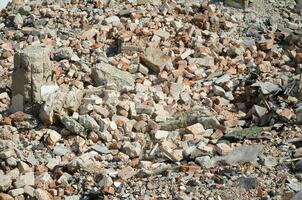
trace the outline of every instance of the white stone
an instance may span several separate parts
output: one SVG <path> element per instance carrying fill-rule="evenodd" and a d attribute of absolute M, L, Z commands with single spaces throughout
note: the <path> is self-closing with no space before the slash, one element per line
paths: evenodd
<path fill-rule="evenodd" d="M 107 18 L 106 17 L 105 22 L 107 25 L 112 24 L 114 26 L 119 26 L 120 24 L 120 20 L 118 16 L 111 16 Z"/>
<path fill-rule="evenodd" d="M 41 97 L 43 101 L 45 101 L 47 96 L 50 94 L 54 93 L 55 92 L 59 89 L 59 86 L 57 85 L 45 85 L 41 86 Z"/>
<path fill-rule="evenodd" d="M 0 175 L 0 191 L 5 191 L 11 186 L 12 182 L 11 176 L 7 175 Z"/>
<path fill-rule="evenodd" d="M 83 115 L 79 116 L 79 123 L 87 129 L 89 130 L 93 130 L 96 131 L 100 129 L 98 128 L 100 128 L 98 124 L 94 119 L 95 118 L 90 117 L 87 113 L 86 115 Z"/>
<path fill-rule="evenodd" d="M 34 197 L 38 200 L 50 200 L 52 199 L 51 196 L 46 190 L 42 189 L 38 188 L 40 189 L 36 189 L 34 192 Z"/>
<path fill-rule="evenodd" d="M 5 8 L 10 1 L 11 3 L 11 0 L 1 0 L 0 3 L 0 10 Z"/>
<path fill-rule="evenodd" d="M 34 191 L 35 189 L 32 187 L 27 185 L 27 186 L 24 187 L 24 193 L 28 194 L 30 197 L 33 197 Z"/>
<path fill-rule="evenodd" d="M 14 189 L 9 191 L 9 193 L 10 195 L 16 197 L 14 196 L 18 196 L 24 193 L 24 189 L 22 188 L 18 188 L 20 189 Z"/>
<path fill-rule="evenodd" d="M 168 138 L 169 132 L 168 131 L 160 130 L 158 130 L 155 134 L 155 139 L 157 140 L 161 140 L 162 139 L 166 140 L 167 136 Z"/>
<path fill-rule="evenodd" d="M 14 184 L 17 187 L 15 188 L 20 188 L 26 186 L 26 185 L 30 186 L 34 186 L 35 182 L 35 179 L 34 172 L 28 172 L 23 175 L 19 176 L 16 180 Z"/>

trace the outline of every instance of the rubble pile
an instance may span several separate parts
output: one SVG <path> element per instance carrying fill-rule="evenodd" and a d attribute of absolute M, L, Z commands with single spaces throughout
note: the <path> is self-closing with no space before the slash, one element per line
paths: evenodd
<path fill-rule="evenodd" d="M 56 199 L 76 200 L 83 199 L 229 199 L 302 199 L 302 129 L 302 31 L 301 0 L 226 0 L 222 2 L 203 0 L 38 0 L 31 1 L 13 0 L 0 13 L 0 200 L 25 199 L 49 200 Z"/>

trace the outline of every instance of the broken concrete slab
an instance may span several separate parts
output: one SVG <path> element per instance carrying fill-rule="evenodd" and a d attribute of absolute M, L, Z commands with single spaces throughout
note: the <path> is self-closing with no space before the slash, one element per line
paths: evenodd
<path fill-rule="evenodd" d="M 100 86 L 108 83 L 112 83 L 116 84 L 116 85 L 119 90 L 126 86 L 134 87 L 135 83 L 135 81 L 133 77 L 129 72 L 123 71 L 110 64 L 106 63 L 100 63 L 93 67 L 92 70 L 92 78 L 96 86 Z"/>
<path fill-rule="evenodd" d="M 170 62 L 171 62 L 171 60 L 170 56 L 163 53 L 160 48 L 150 47 L 146 48 L 146 49 L 144 54 L 141 54 L 141 57 L 140 57 L 143 64 L 144 64 L 148 67 L 154 71 L 158 73 L 162 71 L 167 63 Z"/>

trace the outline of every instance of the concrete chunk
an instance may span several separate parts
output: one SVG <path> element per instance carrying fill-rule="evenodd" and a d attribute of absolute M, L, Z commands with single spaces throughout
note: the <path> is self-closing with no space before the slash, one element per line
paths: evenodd
<path fill-rule="evenodd" d="M 62 117 L 61 118 L 61 122 L 66 128 L 67 129 L 72 132 L 76 134 L 79 134 L 84 132 L 85 128 L 80 124 L 76 121 L 70 117 L 66 116 Z"/>
<path fill-rule="evenodd" d="M 14 71 L 12 77 L 13 80 L 12 85 L 12 102 L 15 103 L 11 106 L 12 112 L 19 111 L 24 111 L 22 110 L 17 110 L 23 108 L 20 104 L 21 100 L 20 94 L 23 98 L 23 105 L 27 104 L 30 108 L 35 104 L 41 104 L 42 100 L 41 90 L 43 86 L 48 85 L 54 84 L 53 70 L 53 66 L 50 60 L 50 49 L 40 46 L 30 46 L 21 51 L 17 52 L 14 57 Z"/>
<path fill-rule="evenodd" d="M 6 191 L 11 186 L 12 182 L 12 178 L 8 175 L 0 175 L 0 191 Z"/>
<path fill-rule="evenodd" d="M 92 70 L 92 78 L 96 86 L 100 86 L 105 84 L 108 83 L 112 83 L 116 84 L 116 85 L 119 90 L 126 86 L 134 87 L 135 83 L 134 84 L 135 81 L 131 74 L 128 72 L 117 69 L 116 67 L 110 64 L 106 63 L 100 63 L 95 66 Z"/>
<path fill-rule="evenodd" d="M 158 73 L 162 71 L 167 63 L 167 62 L 171 61 L 171 60 L 170 56 L 164 54 L 161 50 L 161 49 L 153 47 L 148 47 L 145 51 L 144 55 L 141 56 L 141 59 L 143 63 L 144 64 L 148 67 L 154 71 Z"/>

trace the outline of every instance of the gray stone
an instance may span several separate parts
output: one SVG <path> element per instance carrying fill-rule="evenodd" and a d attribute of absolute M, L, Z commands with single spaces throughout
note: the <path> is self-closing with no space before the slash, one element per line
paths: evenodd
<path fill-rule="evenodd" d="M 192 65 L 203 66 L 210 67 L 214 65 L 214 57 L 209 56 L 205 56 L 201 58 L 190 58 L 189 60 L 189 64 Z"/>
<path fill-rule="evenodd" d="M 19 177 L 20 173 L 20 170 L 18 168 L 14 168 L 14 169 L 10 171 L 7 175 L 11 176 L 12 180 L 18 179 L 16 178 Z"/>
<path fill-rule="evenodd" d="M 183 158 L 183 150 L 181 149 L 175 149 L 175 146 L 173 142 L 169 140 L 162 142 L 160 146 L 159 147 L 164 156 L 168 158 L 170 160 L 176 162 L 180 162 Z"/>
<path fill-rule="evenodd" d="M 302 184 L 295 178 L 289 178 L 291 177 L 287 178 L 287 181 L 286 186 L 288 186 L 288 187 L 296 192 L 300 191 L 302 188 Z"/>
<path fill-rule="evenodd" d="M 201 123 L 204 127 L 206 129 L 210 129 L 215 128 L 224 129 L 224 127 L 220 125 L 219 121 L 218 121 L 214 115 L 208 108 L 202 106 L 196 106 L 187 111 L 183 113 L 178 113 L 174 119 L 173 118 L 162 123 L 160 123 L 161 129 L 164 130 L 170 131 L 181 128 L 185 128 L 186 127 L 197 123 Z"/>
<path fill-rule="evenodd" d="M 221 76 L 215 80 L 215 83 L 219 85 L 223 83 L 229 82 L 228 81 L 231 79 L 230 75 L 226 74 L 225 74 Z"/>
<path fill-rule="evenodd" d="M 56 120 L 55 118 L 55 114 L 60 115 L 63 113 L 70 111 L 75 112 L 78 110 L 81 104 L 83 98 L 84 92 L 76 87 L 71 87 L 73 88 L 65 88 L 59 89 L 59 90 L 44 96 L 43 100 L 45 103 L 41 106 L 39 116 L 42 121 L 45 125 L 49 125 L 53 124 Z"/>
<path fill-rule="evenodd" d="M 178 83 L 171 83 L 170 89 L 170 93 L 173 98 L 174 99 L 176 100 L 174 101 L 178 101 L 180 97 L 180 93 L 182 92 L 183 86 L 182 82 L 180 81 L 176 82 Z"/>
<path fill-rule="evenodd" d="M 12 196 L 15 197 L 23 194 L 24 193 L 24 189 L 22 188 L 17 188 L 19 189 L 14 189 L 9 191 L 8 193 Z"/>
<path fill-rule="evenodd" d="M 68 170 L 71 171 L 77 171 L 75 170 L 83 169 L 88 166 L 92 163 L 91 160 L 95 155 L 95 154 L 99 154 L 96 152 L 91 151 L 93 152 L 88 152 L 81 155 L 82 156 L 74 157 L 72 161 L 70 161 L 67 165 Z"/>
<path fill-rule="evenodd" d="M 119 51 L 123 53 L 125 53 L 129 55 L 133 55 L 135 53 L 144 51 L 143 50 L 143 48 L 138 45 L 135 44 L 130 42 L 120 42 L 119 45 Z M 130 64 L 129 68 L 131 66 Z M 132 65 L 134 65 L 133 63 Z"/>
<path fill-rule="evenodd" d="M 154 71 L 158 73 L 162 71 L 167 63 L 171 62 L 171 58 L 163 53 L 160 48 L 151 47 L 147 47 L 144 54 L 141 58 L 141 61 L 148 67 Z"/>
<path fill-rule="evenodd" d="M 136 73 L 138 71 L 139 67 L 139 65 L 135 64 L 130 64 L 128 68 L 128 71 L 133 74 L 134 73 Z"/>
<path fill-rule="evenodd" d="M 81 90 L 75 87 L 73 87 L 69 89 L 65 97 L 65 99 L 63 107 L 66 109 L 70 110 L 74 112 L 78 110 L 81 104 L 84 94 L 85 93 Z"/>
<path fill-rule="evenodd" d="M 247 48 L 251 48 L 256 45 L 255 39 L 251 38 L 247 39 L 246 39 L 241 42 L 241 44 L 242 46 Z"/>
<path fill-rule="evenodd" d="M 169 131 L 157 130 L 154 136 L 156 140 L 160 141 L 161 140 L 166 140 L 166 139 L 169 135 Z"/>
<path fill-rule="evenodd" d="M 46 190 L 38 188 L 38 190 L 37 188 L 34 192 L 34 196 L 36 200 L 49 200 L 53 199 L 52 197 Z"/>
<path fill-rule="evenodd" d="M 65 59 L 71 59 L 74 54 L 74 53 L 71 47 L 63 47 L 59 49 L 54 53 L 54 59 L 59 61 Z"/>
<path fill-rule="evenodd" d="M 17 52 L 14 57 L 14 69 L 12 77 L 13 80 L 12 85 L 12 98 L 18 98 L 14 96 L 21 95 L 23 98 L 24 104 L 28 104 L 31 106 L 34 104 L 38 104 L 42 103 L 41 88 L 44 85 L 54 85 L 53 68 L 50 59 L 50 50 L 44 47 L 40 46 L 30 46 L 21 51 Z M 21 111 L 19 110 L 11 110 L 14 111 Z"/>
<path fill-rule="evenodd" d="M 25 6 L 21 6 L 19 9 L 19 13 L 22 15 L 29 15 L 31 11 L 31 7 L 30 6 L 24 5 Z"/>
<path fill-rule="evenodd" d="M 281 89 L 279 86 L 270 82 L 258 82 L 252 85 L 254 87 L 259 87 L 261 91 L 264 95 L 270 94 L 277 91 Z"/>
<path fill-rule="evenodd" d="M 137 142 L 125 142 L 124 147 L 123 145 L 123 150 L 130 158 L 134 158 L 139 156 L 141 152 L 141 144 Z"/>
<path fill-rule="evenodd" d="M 268 113 L 268 110 L 264 107 L 256 105 L 254 105 L 247 114 L 248 118 L 249 117 L 253 115 L 255 115 L 259 117 L 262 117 Z"/>
<path fill-rule="evenodd" d="M 116 84 L 116 85 L 119 90 L 126 86 L 134 87 L 135 85 L 135 80 L 129 72 L 123 71 L 118 69 L 114 66 L 111 65 L 107 63 L 101 63 L 96 65 L 96 66 L 92 68 L 92 78 L 96 86 L 100 86 L 103 85 L 107 83 L 112 83 Z"/>
<path fill-rule="evenodd" d="M 61 122 L 66 128 L 67 129 L 73 133 L 78 134 L 80 134 L 84 132 L 85 130 L 85 128 L 80 124 L 72 118 L 67 116 L 63 116 L 62 118 L 61 116 Z"/>
<path fill-rule="evenodd" d="M 13 149 L 15 145 L 15 143 L 13 141 L 0 139 L 0 151 L 3 151 L 7 149 Z"/>
<path fill-rule="evenodd" d="M 170 35 L 168 32 L 162 29 L 160 29 L 155 31 L 154 30 L 154 35 L 156 35 L 160 37 L 161 39 L 165 40 L 169 39 Z"/>
<path fill-rule="evenodd" d="M 35 179 L 34 172 L 28 172 L 23 175 L 19 176 L 14 183 L 14 184 L 16 188 L 20 188 L 26 186 L 26 185 L 29 186 L 34 186 L 35 182 Z"/>
<path fill-rule="evenodd" d="M 17 159 L 13 157 L 11 157 L 6 160 L 6 161 L 8 165 L 13 167 L 17 166 Z"/>
<path fill-rule="evenodd" d="M 43 101 L 45 101 L 45 100 L 44 98 L 49 95 L 59 90 L 59 86 L 55 84 L 53 85 L 43 85 L 41 88 L 41 96 Z"/>
<path fill-rule="evenodd" d="M 137 104 L 136 107 L 136 113 L 139 114 L 146 114 L 151 115 L 153 113 L 154 109 L 154 107 L 149 105 L 141 104 Z"/>
<path fill-rule="evenodd" d="M 10 109 L 12 112 L 19 111 L 23 111 L 24 109 L 24 97 L 20 94 L 16 94 L 18 95 L 13 96 L 11 103 L 11 105 Z"/>
<path fill-rule="evenodd" d="M 302 198 L 302 190 L 299 191 L 299 192 L 294 195 L 291 199 L 292 200 L 301 200 Z M 302 7 L 301 8 L 302 10 Z"/>
<path fill-rule="evenodd" d="M 159 90 L 156 90 L 156 92 L 154 94 L 154 98 L 159 101 L 159 100 L 163 100 L 167 97 L 166 96 L 163 92 L 164 91 Z"/>
<path fill-rule="evenodd" d="M 60 164 L 60 160 L 55 158 L 50 158 L 52 159 L 49 159 L 47 164 L 46 167 L 47 167 L 51 170 L 55 168 L 54 167 Z"/>
<path fill-rule="evenodd" d="M 135 11 L 135 9 L 129 9 L 125 8 L 127 9 L 120 10 L 118 14 L 120 16 L 125 16 L 129 15 Z"/>
<path fill-rule="evenodd" d="M 39 161 L 32 155 L 28 156 L 28 158 L 26 160 L 27 162 L 34 166 L 39 164 Z"/>
<path fill-rule="evenodd" d="M 34 190 L 36 190 L 32 187 L 27 185 L 27 186 L 24 187 L 24 193 L 30 195 L 28 196 L 33 197 L 34 193 Z"/>
<path fill-rule="evenodd" d="M 9 159 L 7 158 L 11 157 L 15 156 L 15 151 L 12 149 L 6 149 L 8 150 L 4 150 L 0 152 L 0 159 Z"/>
<path fill-rule="evenodd" d="M 247 8 L 249 3 L 249 0 L 226 0 L 224 1 L 226 5 L 231 6 L 237 8 Z"/>
<path fill-rule="evenodd" d="M 53 149 L 53 153 L 56 155 L 61 156 L 65 155 L 70 152 L 70 149 L 62 145 L 57 145 L 59 146 L 55 146 Z"/>
<path fill-rule="evenodd" d="M 8 190 L 12 183 L 12 180 L 11 176 L 7 175 L 0 175 L 0 191 L 2 192 L 6 192 L 4 191 Z"/>
<path fill-rule="evenodd" d="M 8 26 L 12 26 L 16 28 L 17 29 L 21 29 L 23 25 L 23 20 L 22 16 L 18 13 L 15 15 L 14 15 L 7 17 L 7 18 L 8 21 L 6 22 L 10 25 Z"/>
<path fill-rule="evenodd" d="M 269 156 L 265 158 L 264 161 L 264 165 L 267 167 L 274 167 L 278 164 L 276 159 L 274 157 L 270 156 Z"/>
<path fill-rule="evenodd" d="M 197 163 L 202 167 L 206 168 L 206 169 L 215 167 L 217 164 L 215 160 L 210 158 L 210 156 L 203 156 L 201 157 L 197 157 L 195 160 L 196 164 Z"/>
<path fill-rule="evenodd" d="M 61 91 L 60 91 L 47 95 L 47 97 L 45 97 L 45 103 L 41 106 L 40 110 L 39 117 L 44 124 L 47 125 L 52 125 L 55 121 L 55 113 L 61 113 L 63 109 L 66 93 Z M 75 98 L 74 101 L 76 100 Z"/>
<path fill-rule="evenodd" d="M 112 24 L 114 26 L 118 27 L 120 24 L 120 20 L 118 16 L 112 16 L 108 17 L 104 20 L 106 25 Z"/>
<path fill-rule="evenodd" d="M 71 196 L 66 196 L 65 195 L 64 200 L 80 200 L 81 196 L 79 195 L 73 195 Z"/>
<path fill-rule="evenodd" d="M 160 1 L 156 0 L 137 0 L 137 5 L 144 5 L 148 4 L 159 5 L 160 3 Z"/>
<path fill-rule="evenodd" d="M 113 183 L 113 181 L 111 177 L 107 175 L 103 175 L 101 179 L 98 183 L 99 188 L 100 187 L 103 187 L 107 186 L 108 187 L 112 185 Z"/>
<path fill-rule="evenodd" d="M 243 54 L 245 50 L 244 47 L 240 46 L 241 47 L 235 47 L 234 46 L 230 47 L 227 51 L 227 55 L 231 57 L 233 57 L 238 56 Z"/>
<path fill-rule="evenodd" d="M 298 124 L 302 124 L 302 106 L 301 106 L 297 108 L 295 112 L 296 114 L 296 120 Z"/>
<path fill-rule="evenodd" d="M 213 87 L 213 91 L 215 95 L 223 97 L 225 96 L 225 91 L 222 87 L 215 85 Z"/>
<path fill-rule="evenodd" d="M 145 75 L 148 75 L 149 71 L 149 69 L 143 65 L 139 65 L 138 71 Z"/>
<path fill-rule="evenodd" d="M 177 32 L 183 27 L 183 26 L 182 22 L 176 21 L 172 21 L 171 24 Z"/>
<path fill-rule="evenodd" d="M 258 178 L 246 177 L 241 177 L 236 180 L 238 186 L 242 187 L 246 190 L 249 190 L 254 189 L 258 187 L 259 183 L 257 179 Z"/>
<path fill-rule="evenodd" d="M 108 142 L 112 141 L 112 135 L 108 132 L 103 130 L 99 130 L 103 132 L 98 132 L 99 137 L 103 140 L 103 141 Z"/>
<path fill-rule="evenodd" d="M 90 117 L 87 113 L 86 115 L 80 115 L 79 118 L 79 123 L 87 129 L 90 130 L 97 131 L 101 128 L 100 127 L 96 121 L 95 122 L 94 118 Z"/>
<path fill-rule="evenodd" d="M 99 153 L 104 154 L 108 154 L 112 152 L 106 147 L 101 145 L 94 145 L 90 148 L 98 152 Z"/>

